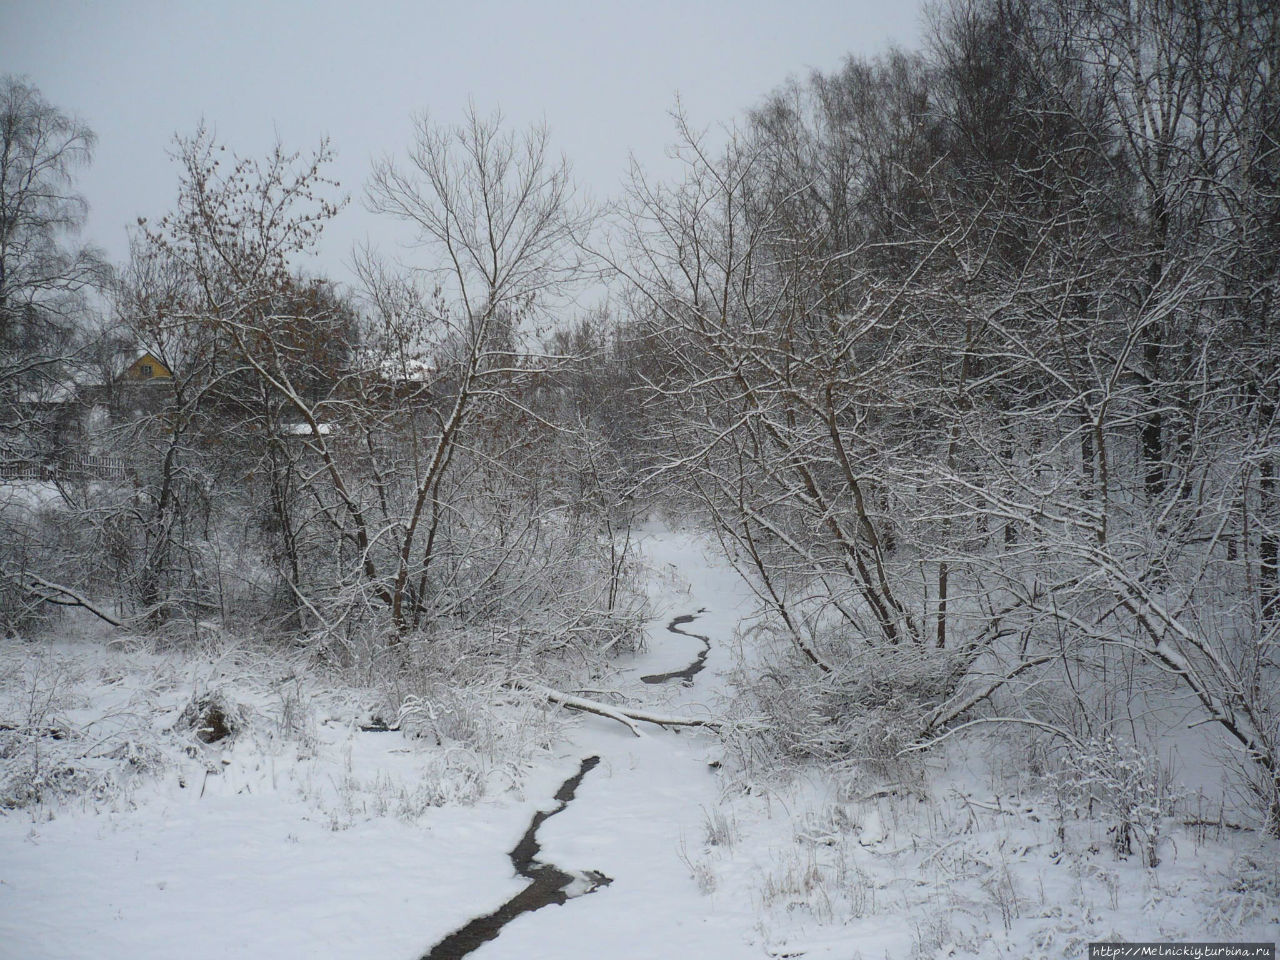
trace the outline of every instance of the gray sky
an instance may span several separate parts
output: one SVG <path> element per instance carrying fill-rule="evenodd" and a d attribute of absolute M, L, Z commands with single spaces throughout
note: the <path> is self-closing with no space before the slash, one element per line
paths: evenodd
<path fill-rule="evenodd" d="M 631 152 L 647 167 L 660 166 L 673 129 L 668 113 L 677 95 L 697 126 L 731 121 L 790 75 L 835 68 L 847 53 L 874 54 L 891 44 L 918 46 L 921 29 L 919 0 L 867 0 L 572 2 L 376 0 L 360 5 L 348 2 L 76 2 L 72 0 L 0 0 L 0 71 L 26 74 L 51 103 L 86 120 L 100 138 L 95 160 L 78 182 L 92 209 L 85 236 L 119 262 L 127 253 L 126 227 L 140 215 L 156 217 L 169 209 L 176 194 L 177 168 L 168 158 L 175 132 L 191 133 L 203 117 L 227 146 L 240 154 L 263 154 L 278 137 L 288 149 L 309 149 L 327 134 L 339 156 L 330 171 L 353 200 L 328 229 L 314 268 L 344 280 L 351 244 L 366 237 L 386 248 L 394 245 L 395 230 L 362 210 L 361 191 L 373 157 L 402 152 L 410 136 L 410 115 L 425 109 L 442 122 L 458 118 L 470 97 L 484 114 L 499 106 L 510 123 L 521 125 L 546 118 L 555 145 L 571 159 L 578 181 L 599 199 L 617 192 Z"/>

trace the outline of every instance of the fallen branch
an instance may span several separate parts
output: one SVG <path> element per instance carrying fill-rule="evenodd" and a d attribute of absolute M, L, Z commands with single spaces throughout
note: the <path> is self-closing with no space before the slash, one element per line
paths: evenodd
<path fill-rule="evenodd" d="M 643 735 L 636 723 L 643 722 L 666 727 L 677 726 L 718 728 L 722 725 L 721 721 L 708 718 L 678 717 L 629 708 L 619 707 L 557 691 L 539 684 L 521 680 L 510 680 L 510 685 L 571 708 L 595 714 L 621 723 L 638 737 Z"/>
<path fill-rule="evenodd" d="M 19 579 L 26 590 L 42 601 L 60 606 L 75 606 L 83 608 L 112 626 L 123 628 L 125 623 L 103 610 L 74 589 L 54 583 L 34 574 L 24 572 Z"/>
<path fill-rule="evenodd" d="M 1086 748 L 1073 734 L 1063 728 L 1026 717 L 998 716 L 977 718 L 947 729 L 936 737 L 920 739 L 908 744 L 897 752 L 897 756 L 901 757 L 913 753 L 928 750 L 948 739 L 953 735 L 965 729 L 979 725 L 992 724 L 1020 724 L 1044 730 L 1062 739 L 1080 752 Z"/>

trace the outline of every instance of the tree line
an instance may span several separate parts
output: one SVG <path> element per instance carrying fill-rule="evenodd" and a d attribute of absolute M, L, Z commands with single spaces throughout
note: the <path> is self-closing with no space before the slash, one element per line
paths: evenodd
<path fill-rule="evenodd" d="M 770 628 L 789 642 L 775 666 L 747 682 L 789 751 L 824 757 L 896 756 L 925 747 L 966 724 L 1005 723 L 1049 731 L 1063 746 L 1141 739 L 1143 725 L 1212 722 L 1273 825 L 1280 819 L 1277 628 L 1276 290 L 1280 184 L 1280 12 L 1271 3 L 1170 0 L 1140 4 L 1091 0 L 977 0 L 947 4 L 933 16 L 927 52 L 892 52 L 784 85 L 721 139 L 680 123 L 681 180 L 632 182 L 609 258 L 630 290 L 629 331 L 658 354 L 644 374 L 656 427 L 671 443 L 650 471 L 696 497 L 757 594 Z"/>

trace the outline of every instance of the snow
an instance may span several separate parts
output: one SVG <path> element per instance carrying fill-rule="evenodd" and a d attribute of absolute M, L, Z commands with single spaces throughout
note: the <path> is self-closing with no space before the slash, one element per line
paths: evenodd
<path fill-rule="evenodd" d="M 432 809 L 416 823 L 377 813 L 380 802 L 394 811 L 399 791 L 432 774 L 420 751 L 397 733 L 364 733 L 342 724 L 322 723 L 311 756 L 290 746 L 241 738 L 229 749 L 203 748 L 199 759 L 156 783 L 137 787 L 106 810 L 73 805 L 34 822 L 18 811 L 0 819 L 0 958 L 100 958 L 265 956 L 354 958 L 369 956 L 371 942 L 386 956 L 418 956 L 431 937 L 449 932 L 452 901 L 474 902 L 516 883 L 503 852 L 508 836 L 522 829 L 523 812 L 507 802 Z M 128 703 L 117 700 L 116 714 L 128 714 Z"/>
<path fill-rule="evenodd" d="M 63 505 L 62 493 L 54 482 L 43 480 L 0 480 L 0 514 L 18 514 Z"/>
<path fill-rule="evenodd" d="M 49 714 L 97 726 L 102 738 L 138 739 L 148 730 L 165 756 L 159 775 L 140 775 L 100 801 L 87 798 L 0 815 L 0 957 L 16 960 L 200 958 L 416 958 L 475 916 L 491 911 L 524 887 L 507 857 L 535 810 L 553 808 L 553 792 L 587 755 L 601 756 L 568 806 L 539 829 L 540 859 L 571 872 L 601 871 L 613 884 L 518 918 L 474 955 L 484 960 L 583 957 L 624 960 L 802 955 L 808 958 L 943 956 L 1083 956 L 1083 942 L 1115 933 L 1135 939 L 1205 939 L 1216 932 L 1261 941 L 1280 936 L 1275 892 L 1265 874 L 1278 861 L 1275 844 L 1251 834 L 1179 835 L 1157 871 L 1113 858 L 1103 823 L 1071 823 L 1062 844 L 1051 808 L 1008 791 L 1020 777 L 981 741 L 959 741 L 949 756 L 930 760 L 927 781 L 902 783 L 814 770 L 744 793 L 731 789 L 718 765 L 723 748 L 708 730 L 642 727 L 643 737 L 604 717 L 575 714 L 566 734 L 515 789 L 505 789 L 496 770 L 482 771 L 486 788 L 475 804 L 439 804 L 471 759 L 454 747 L 359 729 L 351 695 L 312 689 L 295 677 L 250 684 L 234 650 L 195 671 L 174 655 L 123 651 L 72 639 L 49 651 L 41 669 L 66 676 L 69 693 Z M 726 695 L 735 637 L 752 608 L 750 592 L 729 568 L 709 558 L 698 536 L 653 528 L 644 532 L 643 553 L 652 568 L 648 649 L 625 664 L 618 686 L 650 709 L 685 715 L 714 714 Z M 227 745 L 193 745 L 170 731 L 191 690 L 220 690 L 246 707 L 250 730 Z M 687 629 L 713 639 L 706 667 L 693 684 L 642 685 L 640 675 L 680 669 L 701 651 L 700 641 L 665 630 L 673 616 L 696 613 Z M 0 660 L 10 692 L 31 688 L 32 645 L 2 640 Z M 289 712 L 303 702 L 308 720 Z"/>
<path fill-rule="evenodd" d="M 445 933 L 447 912 L 439 907 L 456 898 L 475 899 L 504 884 L 502 858 L 485 858 L 452 876 L 439 868 L 472 848 L 475 830 L 448 830 L 448 814 L 424 831 L 390 819 L 372 820 L 337 833 L 280 798 L 207 797 L 195 799 L 188 803 L 163 805 L 109 818 L 65 817 L 29 828 L 24 837 L 6 837 L 2 848 L 6 876 L 0 905 L 0 953 L 17 958 L 98 957 L 368 957 L 372 942 L 382 956 L 414 956 L 433 929 Z M 499 850 L 503 837 L 488 837 Z"/>
<path fill-rule="evenodd" d="M 303 437 L 328 436 L 333 432 L 333 425 L 329 423 L 318 423 L 314 429 L 309 423 L 295 423 L 285 425 L 283 431 L 286 435 Z"/>
<path fill-rule="evenodd" d="M 571 869 L 597 869 L 615 880 L 587 898 L 522 917 L 484 950 L 487 958 L 549 958 L 569 956 L 565 944 L 580 944 L 584 956 L 668 960 L 672 957 L 759 958 L 760 949 L 747 939 L 756 922 L 750 900 L 703 898 L 687 864 L 687 854 L 701 847 L 708 810 L 716 804 L 721 788 L 710 762 L 721 752 L 713 737 L 702 731 L 667 732 L 652 727 L 639 739 L 618 724 L 588 716 L 574 733 L 574 756 L 601 755 L 602 764 L 585 778 L 572 805 L 542 829 L 543 859 Z M 648 653 L 637 659 L 631 671 L 634 679 L 653 670 L 679 669 L 701 650 L 700 642 L 665 631 L 671 617 L 707 607 L 687 629 L 714 637 L 707 668 L 692 689 L 676 684 L 666 689 L 671 713 L 698 714 L 721 692 L 716 687 L 717 668 L 727 667 L 728 643 L 750 601 L 742 585 L 727 569 L 705 564 L 701 542 L 691 536 L 671 535 L 646 540 L 646 559 L 661 571 L 675 569 L 689 578 L 688 591 L 656 590 Z M 644 695 L 656 696 L 651 685 Z"/>

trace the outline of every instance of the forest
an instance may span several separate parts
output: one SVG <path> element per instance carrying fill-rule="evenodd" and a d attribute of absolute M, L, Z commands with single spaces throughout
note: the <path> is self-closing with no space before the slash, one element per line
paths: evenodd
<path fill-rule="evenodd" d="M 1280 801 L 1280 8 L 1267 0 L 950 0 L 930 12 L 928 41 L 788 81 L 739 118 L 672 117 L 673 177 L 635 169 L 612 199 L 588 203 L 545 126 L 520 129 L 475 106 L 460 125 L 414 117 L 410 150 L 379 162 L 355 190 L 329 176 L 330 144 L 244 157 L 202 125 L 173 142 L 180 187 L 169 209 L 139 217 L 122 264 L 77 241 L 86 206 L 74 183 L 96 144 L 91 127 L 19 76 L 0 80 L 0 621 L 6 637 L 0 677 L 0 819 L 98 793 L 110 772 L 49 754 L 95 734 L 58 727 L 31 653 L 76 630 L 157 654 L 252 648 L 257 663 L 363 689 L 367 724 L 533 763 L 529 717 L 575 710 L 606 730 L 705 737 L 728 788 L 751 795 L 789 771 L 923 785 L 938 762 L 983 743 L 1018 744 L 1020 768 L 1053 785 L 1058 822 L 1099 817 L 1110 854 L 1154 872 L 1191 829 L 1251 837 L 1275 858 Z M 648 700 L 619 681 L 655 613 L 643 539 L 657 527 L 700 536 L 743 594 L 723 650 L 724 695 L 710 706 Z M 354 250 L 355 283 L 339 283 L 298 266 L 347 203 L 363 204 L 415 238 L 403 259 Z M 1176 791 L 1162 751 L 1190 730 L 1210 744 L 1227 798 L 1207 812 Z M 248 724 L 231 695 L 204 688 L 184 703 L 192 730 Z M 1280 889 L 1266 867 L 1245 884 L 1258 909 L 1240 922 L 1276 923 Z M 730 822 L 708 813 L 708 848 L 733 845 Z M 706 863 L 686 858 L 705 894 L 717 883 Z M 917 957 L 949 942 L 916 930 Z M 450 787 L 439 803 L 477 797 Z"/>

